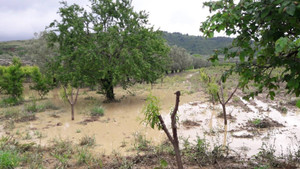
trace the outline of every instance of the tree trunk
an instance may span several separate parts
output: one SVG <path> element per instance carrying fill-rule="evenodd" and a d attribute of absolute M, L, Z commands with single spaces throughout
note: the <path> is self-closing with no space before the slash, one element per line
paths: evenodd
<path fill-rule="evenodd" d="M 223 111 L 224 121 L 224 125 L 227 125 L 227 119 L 226 112 L 226 108 L 225 104 L 222 104 Z"/>
<path fill-rule="evenodd" d="M 113 84 L 109 85 L 106 91 L 106 97 L 108 101 L 114 101 L 115 100 L 114 91 L 113 85 L 111 85 Z"/>
<path fill-rule="evenodd" d="M 102 90 L 103 90 L 107 100 L 107 101 L 111 102 L 109 101 L 114 101 L 115 99 L 114 94 L 114 90 L 113 81 L 112 77 L 107 77 L 109 78 L 103 79 L 101 80 Z"/>
<path fill-rule="evenodd" d="M 176 158 L 178 169 L 183 169 L 183 164 L 182 163 L 181 156 L 179 148 L 179 144 L 177 140 L 176 142 L 176 139 L 173 140 L 175 141 L 174 145 L 173 145 L 176 157 Z"/>
<path fill-rule="evenodd" d="M 74 104 L 71 104 L 71 117 L 73 121 L 74 119 Z"/>

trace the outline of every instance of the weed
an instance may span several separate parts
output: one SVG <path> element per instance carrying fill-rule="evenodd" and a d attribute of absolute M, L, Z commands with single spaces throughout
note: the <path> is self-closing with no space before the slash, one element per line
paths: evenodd
<path fill-rule="evenodd" d="M 26 134 L 23 139 L 28 140 L 32 139 L 32 137 L 29 131 L 27 131 Z"/>
<path fill-rule="evenodd" d="M 151 149 L 150 143 L 151 143 L 150 141 L 146 139 L 145 135 L 142 135 L 142 134 L 138 132 L 134 134 L 134 146 L 135 150 L 140 151 L 147 151 Z"/>
<path fill-rule="evenodd" d="M 16 109 L 7 109 L 7 110 L 3 112 L 5 120 L 6 119 L 10 119 L 11 118 L 16 119 L 19 115 L 19 111 Z"/>
<path fill-rule="evenodd" d="M 42 138 L 43 136 L 43 134 L 39 131 L 34 131 L 34 135 L 38 138 Z"/>
<path fill-rule="evenodd" d="M 282 107 L 278 109 L 280 110 L 280 112 L 284 114 L 287 114 L 288 110 L 286 107 Z"/>
<path fill-rule="evenodd" d="M 76 133 L 81 133 L 81 131 L 82 130 L 78 129 L 77 128 Z"/>
<path fill-rule="evenodd" d="M 13 130 L 15 128 L 15 124 L 14 120 L 10 119 L 10 120 L 5 121 L 4 125 L 4 129 Z"/>
<path fill-rule="evenodd" d="M 104 114 L 104 108 L 100 106 L 98 107 L 93 107 L 90 112 L 91 116 L 103 116 Z"/>
<path fill-rule="evenodd" d="M 7 169 L 14 168 L 18 166 L 20 162 L 20 159 L 16 152 L 8 151 L 0 151 L 0 169 Z"/>
<path fill-rule="evenodd" d="M 85 136 L 81 138 L 79 144 L 79 145 L 84 146 L 94 146 L 96 141 L 95 138 L 96 137 Z"/>
<path fill-rule="evenodd" d="M 21 98 L 17 99 L 19 98 L 10 97 L 6 97 L 8 98 L 3 98 L 0 102 L 0 107 L 6 107 L 18 105 L 22 103 L 23 101 L 23 99 Z"/>
<path fill-rule="evenodd" d="M 77 164 L 81 165 L 84 164 L 88 164 L 91 160 L 92 162 L 92 156 L 90 152 L 85 148 L 80 149 L 78 150 L 77 159 Z"/>
<path fill-rule="evenodd" d="M 260 119 L 255 119 L 250 122 L 256 127 L 260 128 L 261 124 L 262 124 L 262 120 Z"/>

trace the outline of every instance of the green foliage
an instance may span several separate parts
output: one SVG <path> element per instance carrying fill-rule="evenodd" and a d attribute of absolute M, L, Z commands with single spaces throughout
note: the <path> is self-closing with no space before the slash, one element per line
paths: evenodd
<path fill-rule="evenodd" d="M 171 46 L 175 45 L 179 47 L 184 48 L 191 54 L 212 55 L 215 49 L 221 49 L 225 47 L 230 46 L 232 42 L 232 38 L 222 37 L 208 38 L 210 39 L 204 38 L 206 37 L 188 35 L 186 34 L 182 34 L 177 32 L 173 33 L 164 32 L 164 37 L 167 41 L 170 46 Z"/>
<path fill-rule="evenodd" d="M 18 166 L 20 162 L 20 158 L 18 157 L 17 153 L 10 151 L 1 151 L 0 149 L 0 169 L 10 169 L 14 168 Z"/>
<path fill-rule="evenodd" d="M 144 113 L 145 117 L 144 123 L 145 121 L 147 125 L 149 124 L 151 128 L 155 129 L 153 128 L 157 127 L 160 130 L 162 127 L 158 117 L 160 114 L 160 112 L 159 112 L 161 108 L 160 109 L 159 101 L 156 97 L 151 94 L 147 96 L 146 103 L 142 111 Z"/>
<path fill-rule="evenodd" d="M 262 122 L 261 119 L 254 119 L 253 121 L 252 119 L 252 125 L 253 123 L 256 127 L 260 127 L 260 126 Z"/>
<path fill-rule="evenodd" d="M 24 100 L 21 98 L 8 97 L 6 98 L 2 98 L 4 99 L 0 100 L 0 107 L 5 107 L 17 105 Z"/>
<path fill-rule="evenodd" d="M 104 108 L 100 106 L 98 107 L 93 107 L 90 112 L 91 116 L 103 116 L 104 114 Z"/>
<path fill-rule="evenodd" d="M 51 80 L 41 73 L 38 67 L 32 67 L 31 70 L 31 77 L 33 84 L 34 85 L 30 85 L 30 89 L 35 90 L 36 90 L 41 98 L 43 98 L 52 88 Z"/>
<path fill-rule="evenodd" d="M 137 82 L 142 82 L 153 83 L 157 79 L 161 77 L 166 69 L 167 55 L 168 49 L 165 44 L 159 31 L 154 31 L 148 24 L 147 14 L 143 12 L 138 13 L 134 11 L 129 0 L 116 1 L 106 0 L 91 0 L 90 10 L 86 11 L 81 7 L 75 4 L 68 6 L 65 2 L 58 12 L 62 18 L 62 22 L 55 21 L 49 25 L 49 41 L 51 45 L 59 44 L 59 55 L 53 59 L 50 67 L 58 81 L 66 86 L 69 84 L 74 87 L 79 87 L 85 84 L 93 85 L 100 84 L 100 89 L 99 93 L 105 94 L 108 100 L 114 100 L 114 93 L 113 88 L 120 83 L 124 89 Z"/>
<path fill-rule="evenodd" d="M 233 41 L 232 46 L 221 51 L 216 51 L 214 56 L 210 59 L 213 61 L 218 60 L 218 54 L 225 54 L 225 59 L 238 58 L 241 62 L 228 73 L 237 72 L 240 76 L 241 86 L 246 87 L 249 82 L 253 81 L 257 91 L 252 92 L 248 97 L 253 97 L 267 88 L 271 99 L 275 98 L 275 92 L 279 87 L 279 82 L 284 82 L 285 86 L 289 93 L 293 93 L 298 97 L 300 94 L 300 78 L 299 74 L 300 48 L 300 42 L 299 38 L 300 32 L 299 22 L 300 18 L 300 13 L 299 2 L 292 0 L 271 0 L 261 1 L 247 0 L 235 1 L 220 0 L 203 3 L 215 14 L 207 19 L 202 25 L 200 29 L 206 37 L 212 37 L 215 32 L 224 31 L 229 36 L 236 36 Z M 275 68 L 281 68 L 284 70 L 278 74 L 271 74 Z"/>
<path fill-rule="evenodd" d="M 191 55 L 183 48 L 175 46 L 172 46 L 170 51 L 169 55 L 171 62 L 170 69 L 172 72 L 175 71 L 182 71 L 188 69 L 192 64 L 193 60 Z"/>
<path fill-rule="evenodd" d="M 17 101 L 22 98 L 21 97 L 23 93 L 23 87 L 24 73 L 21 68 L 21 63 L 19 59 L 17 58 L 13 58 L 13 62 L 12 65 L 11 65 L 5 69 L 4 69 L 2 77 L 0 79 L 0 87 L 4 93 L 5 94 L 7 94 L 16 101 Z"/>
<path fill-rule="evenodd" d="M 296 102 L 296 105 L 299 109 L 300 107 L 300 100 L 299 100 Z"/>

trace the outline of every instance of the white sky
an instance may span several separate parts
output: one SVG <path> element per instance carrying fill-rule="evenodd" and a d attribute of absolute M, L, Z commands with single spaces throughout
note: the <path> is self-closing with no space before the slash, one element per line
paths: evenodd
<path fill-rule="evenodd" d="M 33 38 L 34 32 L 39 32 L 44 30 L 47 25 L 55 19 L 58 19 L 57 11 L 60 6 L 59 1 L 61 0 L 0 0 L 0 41 L 17 40 L 29 39 Z M 203 7 L 203 2 L 210 0 L 133 0 L 132 3 L 136 11 L 144 10 L 149 13 L 149 20 L 150 24 L 155 26 L 155 28 L 163 31 L 174 32 L 180 32 L 184 34 L 195 35 L 200 35 L 199 27 L 201 22 L 203 22 L 209 14 L 208 9 Z M 88 0 L 67 0 L 68 4 L 75 3 L 85 6 L 88 4 Z"/>

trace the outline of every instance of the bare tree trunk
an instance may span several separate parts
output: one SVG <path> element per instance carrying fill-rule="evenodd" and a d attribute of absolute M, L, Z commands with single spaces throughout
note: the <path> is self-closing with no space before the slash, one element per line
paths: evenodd
<path fill-rule="evenodd" d="M 74 120 L 74 104 L 71 104 L 71 119 Z"/>
<path fill-rule="evenodd" d="M 71 90 L 71 94 L 72 95 L 68 96 L 67 89 L 65 86 L 63 86 L 65 95 L 71 107 L 71 120 L 74 120 L 75 108 L 74 110 L 75 105 L 77 102 L 77 100 L 79 92 L 79 88 L 78 87 L 75 95 L 75 99 L 74 100 L 73 86 Z"/>
<path fill-rule="evenodd" d="M 172 137 L 165 124 L 163 119 L 160 114 L 158 117 L 162 126 L 162 128 L 166 134 L 169 140 L 172 144 L 175 152 L 178 169 L 183 169 L 183 165 L 180 152 L 179 146 L 179 142 L 177 133 L 176 116 L 178 110 L 180 99 L 180 91 L 178 91 L 174 94 L 176 94 L 176 98 L 175 107 L 172 114 L 171 115 L 171 124 L 173 137 Z"/>

